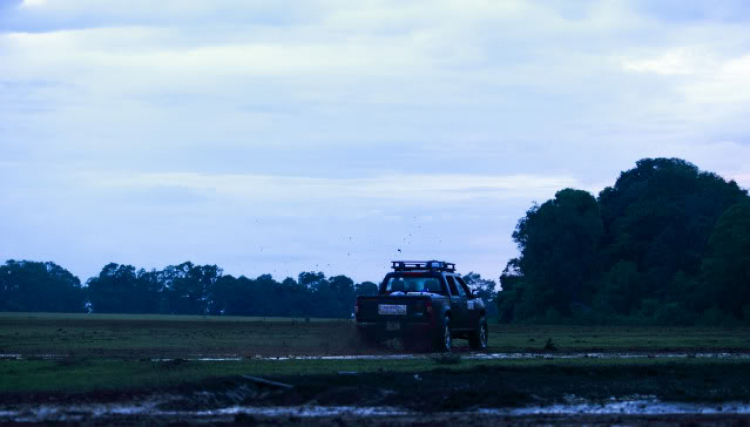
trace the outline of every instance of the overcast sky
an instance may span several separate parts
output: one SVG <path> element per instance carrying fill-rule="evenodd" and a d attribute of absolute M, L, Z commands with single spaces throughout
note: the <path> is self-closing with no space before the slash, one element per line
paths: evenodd
<path fill-rule="evenodd" d="M 480 0 L 378 1 L 324 0 L 301 1 L 195 0 L 0 0 L 0 259 L 53 260 L 85 280 L 111 261 L 151 269 L 185 261 L 222 266 L 227 274 L 254 276 L 269 272 L 279 279 L 309 270 L 379 281 L 393 259 L 445 259 L 494 280 L 517 250 L 510 237 L 517 222 L 534 201 L 542 203 L 560 189 L 572 186 L 597 193 L 642 157 L 680 157 L 750 188 L 750 2 L 713 0 L 573 1 Z"/>

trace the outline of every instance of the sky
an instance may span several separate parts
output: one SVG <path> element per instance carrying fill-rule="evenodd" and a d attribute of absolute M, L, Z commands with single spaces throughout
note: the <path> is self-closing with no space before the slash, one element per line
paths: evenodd
<path fill-rule="evenodd" d="M 750 188 L 750 3 L 744 0 L 527 1 L 441 0 L 418 1 L 280 0 L 0 0 L 0 260 L 26 259 L 59 263 L 85 281 L 110 261 L 149 269 L 182 263 L 217 264 L 228 274 L 254 277 L 268 272 L 278 279 L 310 270 L 378 282 L 394 259 L 442 259 L 456 263 L 459 270 L 495 280 L 518 250 L 511 237 L 516 223 L 534 203 L 543 203 L 564 187 L 580 188 L 597 194 L 643 157 L 680 157 Z"/>

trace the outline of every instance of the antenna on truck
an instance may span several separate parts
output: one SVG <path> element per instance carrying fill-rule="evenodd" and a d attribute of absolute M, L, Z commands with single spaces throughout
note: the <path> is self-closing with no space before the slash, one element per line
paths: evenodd
<path fill-rule="evenodd" d="M 397 272 L 402 271 L 428 271 L 451 272 L 455 272 L 455 263 L 450 263 L 443 261 L 431 260 L 433 261 L 392 261 L 392 269 Z"/>

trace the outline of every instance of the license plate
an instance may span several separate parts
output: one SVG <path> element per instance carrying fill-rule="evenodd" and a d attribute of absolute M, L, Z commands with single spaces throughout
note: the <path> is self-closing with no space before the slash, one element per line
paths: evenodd
<path fill-rule="evenodd" d="M 400 329 L 400 324 L 401 323 L 397 322 L 390 321 L 386 323 L 386 330 L 391 331 L 395 331 Z"/>
<path fill-rule="evenodd" d="M 406 305 L 394 305 L 380 304 L 377 312 L 381 315 L 406 315 Z"/>

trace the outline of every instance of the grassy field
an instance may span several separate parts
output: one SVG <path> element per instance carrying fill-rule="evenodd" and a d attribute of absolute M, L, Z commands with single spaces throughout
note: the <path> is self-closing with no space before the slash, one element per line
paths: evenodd
<path fill-rule="evenodd" d="M 0 313 L 0 354 L 20 354 L 26 356 L 45 354 L 58 354 L 70 357 L 136 359 L 151 357 L 177 357 L 231 355 L 243 357 L 268 356 L 385 353 L 399 351 L 398 346 L 374 349 L 362 346 L 357 337 L 353 322 L 345 320 L 254 318 L 209 317 L 191 316 Z M 512 352 L 545 351 L 545 345 L 550 338 L 559 352 L 684 351 L 750 351 L 750 329 L 622 327 L 526 326 L 494 325 L 490 326 L 489 352 Z"/>
<path fill-rule="evenodd" d="M 7 402 L 32 404 L 41 398 L 74 403 L 112 395 L 121 400 L 167 388 L 183 394 L 229 382 L 235 387 L 243 375 L 263 376 L 294 384 L 297 395 L 284 395 L 267 404 L 314 401 L 329 404 L 347 404 L 353 395 L 369 396 L 377 404 L 393 404 L 381 394 L 383 389 L 391 389 L 410 406 L 425 402 L 438 410 L 449 409 L 426 384 L 450 391 L 460 405 L 471 405 L 471 399 L 484 399 L 487 405 L 525 404 L 540 398 L 549 403 L 569 393 L 594 398 L 646 393 L 669 399 L 717 400 L 750 400 L 750 360 L 710 358 L 650 358 L 628 359 L 609 358 L 476 360 L 464 357 L 455 364 L 441 364 L 429 357 L 411 359 L 273 360 L 255 358 L 279 356 L 340 355 L 401 352 L 397 344 L 371 349 L 360 344 L 353 322 L 344 320 L 231 318 L 164 316 L 32 314 L 0 313 L 0 354 L 6 354 L 6 360 L 0 360 L 0 397 Z M 596 327 L 491 325 L 490 352 L 546 352 L 555 354 L 597 352 L 750 352 L 750 329 Z M 239 360 L 227 361 L 184 360 L 194 356 L 239 356 Z M 58 360 L 42 359 L 49 354 L 61 356 Z M 468 348 L 460 347 L 458 354 L 468 354 Z M 550 339 L 555 348 L 544 347 Z M 12 360 L 19 353 L 24 360 Z"/>

